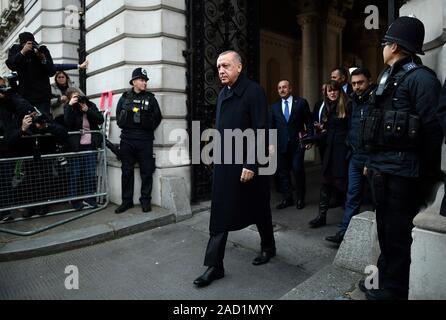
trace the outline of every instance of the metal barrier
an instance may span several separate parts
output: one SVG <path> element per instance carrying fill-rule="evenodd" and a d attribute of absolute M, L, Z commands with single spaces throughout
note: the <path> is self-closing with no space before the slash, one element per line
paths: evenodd
<path fill-rule="evenodd" d="M 30 236 L 94 213 L 107 207 L 108 203 L 107 159 L 105 137 L 102 131 L 84 131 L 80 132 L 70 132 L 70 136 L 85 133 L 100 135 L 103 144 L 99 149 L 76 152 L 61 153 L 15 158 L 0 159 L 0 214 L 8 213 L 10 220 L 0 221 L 0 232 L 23 236 Z M 3 227 L 24 220 L 42 218 L 76 211 L 80 213 L 69 218 L 24 232 Z M 58 211 L 50 212 L 50 206 L 59 206 Z M 34 139 L 47 136 L 31 136 Z M 15 217 L 21 213 L 23 217 Z"/>

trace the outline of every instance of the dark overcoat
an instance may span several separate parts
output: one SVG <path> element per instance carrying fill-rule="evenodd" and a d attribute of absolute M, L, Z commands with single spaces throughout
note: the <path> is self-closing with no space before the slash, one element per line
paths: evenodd
<path fill-rule="evenodd" d="M 270 195 L 269 176 L 258 176 L 258 163 L 247 163 L 247 154 L 253 149 L 244 143 L 243 148 L 244 159 L 243 164 L 235 164 L 234 147 L 232 155 L 232 164 L 225 164 L 224 144 L 225 146 L 224 129 L 238 129 L 244 131 L 248 129 L 267 129 L 268 123 L 268 110 L 266 96 L 263 89 L 256 83 L 248 79 L 245 75 L 241 74 L 236 82 L 230 90 L 226 86 L 219 94 L 217 106 L 216 128 L 222 137 L 221 150 L 221 164 L 214 164 L 212 199 L 210 225 L 210 233 L 240 230 L 271 216 L 270 203 Z M 256 176 L 250 181 L 243 184 L 240 179 L 244 168 L 254 171 Z M 257 149 L 257 140 L 255 144 Z"/>
<path fill-rule="evenodd" d="M 347 158 L 348 148 L 346 142 L 348 131 L 348 117 L 342 118 L 338 118 L 336 112 L 337 103 L 329 106 L 330 112 L 329 110 L 328 119 L 325 127 L 327 130 L 326 134 L 327 136 L 327 141 L 323 165 L 323 174 L 325 177 L 340 178 L 344 178 L 347 176 L 348 162 Z M 351 108 L 349 102 L 347 109 L 349 112 Z"/>

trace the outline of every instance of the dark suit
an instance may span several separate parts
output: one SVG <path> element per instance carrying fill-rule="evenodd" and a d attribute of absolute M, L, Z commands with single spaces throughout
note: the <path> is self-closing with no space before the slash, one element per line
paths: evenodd
<path fill-rule="evenodd" d="M 349 83 L 347 83 L 346 91 L 344 88 L 345 84 L 342 86 L 344 90 L 344 92 L 348 95 L 346 96 L 350 96 L 353 92 L 353 88 L 351 84 Z"/>
<path fill-rule="evenodd" d="M 315 134 L 315 142 L 318 147 L 320 155 L 321 161 L 323 162 L 325 152 L 326 144 L 326 136 L 324 135 L 319 136 L 315 128 L 314 136 Z M 315 105 L 313 111 L 313 122 L 315 122 L 322 123 L 323 113 L 321 110 L 322 105 L 325 109 L 325 105 L 324 100 L 319 100 Z"/>
<path fill-rule="evenodd" d="M 228 232 L 244 229 L 250 225 L 256 224 L 260 235 L 262 250 L 275 250 L 275 246 L 270 205 L 270 194 L 269 177 L 257 174 L 259 165 L 257 160 L 253 163 L 249 163 L 250 154 L 256 150 L 245 144 L 243 148 L 244 159 L 242 164 L 237 164 L 233 144 L 232 163 L 225 163 L 225 136 L 224 131 L 240 129 L 244 132 L 249 129 L 259 130 L 268 128 L 268 109 L 266 97 L 263 89 L 256 83 L 248 79 L 246 75 L 242 73 L 230 90 L 226 87 L 222 89 L 219 95 L 217 104 L 216 127 L 222 136 L 221 153 L 222 164 L 215 164 L 214 168 L 210 224 L 209 228 L 211 236 L 207 247 L 204 265 L 210 267 L 223 267 L 223 260 Z M 255 172 L 254 178 L 245 184 L 240 181 L 243 169 Z M 254 154 L 253 159 L 258 159 Z"/>
<path fill-rule="evenodd" d="M 293 102 L 291 108 L 289 121 L 287 122 L 283 112 L 282 103 L 282 99 L 270 107 L 270 129 L 277 129 L 278 139 L 277 153 L 278 157 L 278 168 L 279 190 L 284 196 L 287 199 L 292 197 L 291 181 L 289 173 L 292 170 L 295 176 L 297 193 L 297 199 L 303 201 L 306 193 L 306 186 L 304 164 L 305 149 L 301 148 L 299 142 L 299 133 L 304 134 L 313 135 L 313 123 L 311 114 L 307 100 L 297 97 L 292 97 Z"/>

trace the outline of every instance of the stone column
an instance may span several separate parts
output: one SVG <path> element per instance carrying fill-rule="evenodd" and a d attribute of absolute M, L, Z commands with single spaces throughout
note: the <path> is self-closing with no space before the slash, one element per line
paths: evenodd
<path fill-rule="evenodd" d="M 319 48 L 318 15 L 315 13 L 306 14 L 298 15 L 298 22 L 302 29 L 302 70 L 300 70 L 302 77 L 302 96 L 307 99 L 310 105 L 313 106 L 319 98 L 319 88 L 320 82 L 318 69 L 319 63 Z"/>
<path fill-rule="evenodd" d="M 186 87 L 186 64 L 182 53 L 186 48 L 186 29 L 185 2 L 156 0 L 150 1 L 120 0 L 87 0 L 86 25 L 87 30 L 86 47 L 91 65 L 88 73 L 87 92 L 94 102 L 99 104 L 101 93 L 110 90 L 114 92 L 110 139 L 114 142 L 119 142 L 120 130 L 116 123 L 116 107 L 121 94 L 130 88 L 129 81 L 133 70 L 138 67 L 146 68 L 149 77 L 148 90 L 154 93 L 160 105 L 163 117 L 163 121 L 155 133 L 154 150 L 156 157 L 156 170 L 153 181 L 152 203 L 161 207 L 163 200 L 161 178 L 168 176 L 183 177 L 186 182 L 187 196 L 190 200 L 190 159 L 187 148 L 182 150 L 183 158 L 174 163 L 170 162 L 169 151 L 176 142 L 169 141 L 169 135 L 175 129 L 187 129 Z M 121 203 L 121 163 L 110 157 L 109 169 L 110 200 L 115 203 Z M 135 171 L 135 193 L 134 202 L 138 203 L 140 187 L 139 169 Z"/>
<path fill-rule="evenodd" d="M 363 66 L 369 69 L 371 73 L 373 81 L 376 82 L 378 75 L 380 74 L 382 62 L 382 50 L 380 50 L 380 45 L 379 36 L 376 31 L 364 31 L 360 39 L 361 39 L 359 44 L 361 49 L 361 57 L 363 60 Z"/>
<path fill-rule="evenodd" d="M 318 13 L 306 13 L 297 16 L 298 22 L 302 29 L 302 53 L 301 70 L 299 70 L 301 77 L 300 82 L 302 85 L 302 96 L 307 99 L 311 109 L 319 99 L 320 95 L 319 58 L 319 42 Z M 305 160 L 308 161 L 315 161 L 315 153 L 314 148 L 306 153 Z"/>
<path fill-rule="evenodd" d="M 330 77 L 332 69 L 342 64 L 342 50 L 343 52 L 342 43 L 342 31 L 346 23 L 345 19 L 331 13 L 329 13 L 325 21 L 323 36 L 323 60 L 322 77 L 323 81 L 327 81 Z"/>

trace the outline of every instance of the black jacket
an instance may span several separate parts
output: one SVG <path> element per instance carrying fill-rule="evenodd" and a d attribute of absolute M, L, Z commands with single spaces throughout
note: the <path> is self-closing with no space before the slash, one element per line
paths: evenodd
<path fill-rule="evenodd" d="M 50 103 L 51 93 L 50 82 L 49 77 L 51 77 L 55 74 L 55 70 L 52 58 L 50 52 L 44 47 L 41 52 L 45 55 L 46 59 L 45 64 L 40 60 L 35 53 L 31 53 L 25 56 L 21 53 L 21 46 L 16 44 L 9 50 L 8 57 L 6 64 L 12 71 L 16 71 L 18 74 L 19 85 L 18 89 L 20 94 L 32 104 L 36 104 L 46 102 Z"/>
<path fill-rule="evenodd" d="M 0 148 L 0 158 L 11 155 L 11 147 L 19 133 L 20 128 L 20 124 L 18 123 L 18 119 L 23 117 L 33 111 L 33 107 L 24 99 L 17 94 L 11 91 L 6 93 L 4 98 L 0 100 L 0 138 Z"/>
<path fill-rule="evenodd" d="M 290 120 L 287 122 L 283 114 L 282 107 L 282 99 L 276 103 L 272 105 L 270 109 L 269 129 L 277 129 L 278 139 L 278 153 L 286 153 L 289 147 L 292 152 L 293 152 L 299 149 L 299 133 L 306 134 L 312 137 L 313 131 L 313 124 L 311 112 L 307 100 L 299 97 L 293 97 L 293 101 L 290 112 Z"/>
<path fill-rule="evenodd" d="M 154 122 L 150 125 L 154 128 L 157 128 L 161 121 L 162 117 L 159 105 L 153 93 L 149 92 L 142 92 L 137 94 L 133 90 L 123 93 L 123 94 L 118 103 L 116 111 L 117 122 L 118 126 L 122 129 L 121 134 L 121 139 L 138 140 L 154 140 L 154 129 L 148 129 L 143 126 L 144 121 Z M 134 123 L 133 118 L 133 109 L 134 107 L 133 100 L 148 100 L 150 111 L 141 111 L 141 123 Z"/>
<path fill-rule="evenodd" d="M 234 146 L 231 159 L 233 164 L 214 164 L 210 228 L 210 232 L 221 232 L 239 230 L 266 218 L 270 215 L 270 197 L 269 176 L 258 176 L 258 162 L 250 164 L 247 160 L 249 154 L 253 153 L 255 158 L 255 148 L 249 148 L 245 143 L 243 147 L 244 159 L 243 164 L 235 164 Z M 220 152 L 222 163 L 224 162 L 224 129 L 234 130 L 239 129 L 243 132 L 248 129 L 253 129 L 256 133 L 258 129 L 268 130 L 268 109 L 267 100 L 263 89 L 256 83 L 248 79 L 246 75 L 242 73 L 229 92 L 227 87 L 223 88 L 218 97 L 216 119 L 216 127 L 222 138 L 221 148 Z M 254 177 L 249 183 L 241 183 L 240 178 L 244 168 L 256 172 Z"/>
<path fill-rule="evenodd" d="M 22 132 L 20 129 L 23 118 L 19 118 L 15 126 L 11 126 L 7 135 L 11 145 L 10 149 L 13 156 L 18 157 L 32 156 L 39 157 L 40 155 L 57 153 L 57 145 L 63 145 L 66 143 L 68 136 L 66 129 L 57 123 L 50 123 L 46 129 L 37 129 L 34 125 L 26 132 Z"/>
<path fill-rule="evenodd" d="M 325 127 L 327 131 L 325 134 L 327 141 L 323 163 L 323 174 L 325 177 L 346 178 L 347 174 L 348 162 L 347 158 L 348 148 L 346 142 L 348 131 L 348 115 L 351 109 L 351 102 L 349 102 L 347 106 L 347 116 L 344 118 L 337 118 L 337 103 L 333 103 L 328 106 L 328 118 Z"/>
<path fill-rule="evenodd" d="M 410 73 L 399 85 L 396 89 L 393 100 L 393 108 L 397 111 L 405 111 L 418 115 L 420 119 L 420 139 L 421 143 L 417 149 L 413 151 L 386 151 L 370 153 L 370 155 L 368 167 L 376 170 L 380 172 L 405 177 L 424 177 L 428 176 L 432 177 L 439 176 L 441 165 L 441 148 L 443 137 L 441 128 L 436 114 L 441 86 L 441 85 L 434 72 L 423 68 L 419 68 Z M 413 57 L 405 57 L 393 65 L 390 76 L 389 81 L 393 81 L 406 71 L 402 67 L 413 61 Z M 376 104 L 381 105 L 378 99 Z M 386 106 L 379 106 L 383 108 Z"/>
<path fill-rule="evenodd" d="M 351 96 L 352 106 L 349 115 L 349 128 L 347 140 L 349 146 L 352 154 L 359 160 L 365 163 L 368 157 L 368 152 L 362 148 L 361 137 L 360 133 L 362 124 L 364 119 L 369 113 L 371 109 L 370 100 L 370 96 L 374 89 L 371 85 L 360 97 L 356 93 L 352 93 Z"/>
<path fill-rule="evenodd" d="M 76 131 L 80 131 L 83 127 L 83 119 L 84 111 L 83 113 L 78 105 L 71 106 L 67 104 L 64 108 L 64 119 L 66 128 L 70 132 Z M 93 102 L 89 101 L 88 100 L 87 104 L 89 108 L 86 113 L 88 121 L 90 125 L 90 131 L 98 131 L 100 126 L 104 121 L 104 117 Z M 70 135 L 68 139 L 70 150 L 75 152 L 79 151 L 80 146 L 80 142 L 81 136 L 76 134 L 77 135 Z M 92 133 L 92 145 L 95 149 L 101 147 L 102 140 L 102 135 L 98 133 Z"/>

